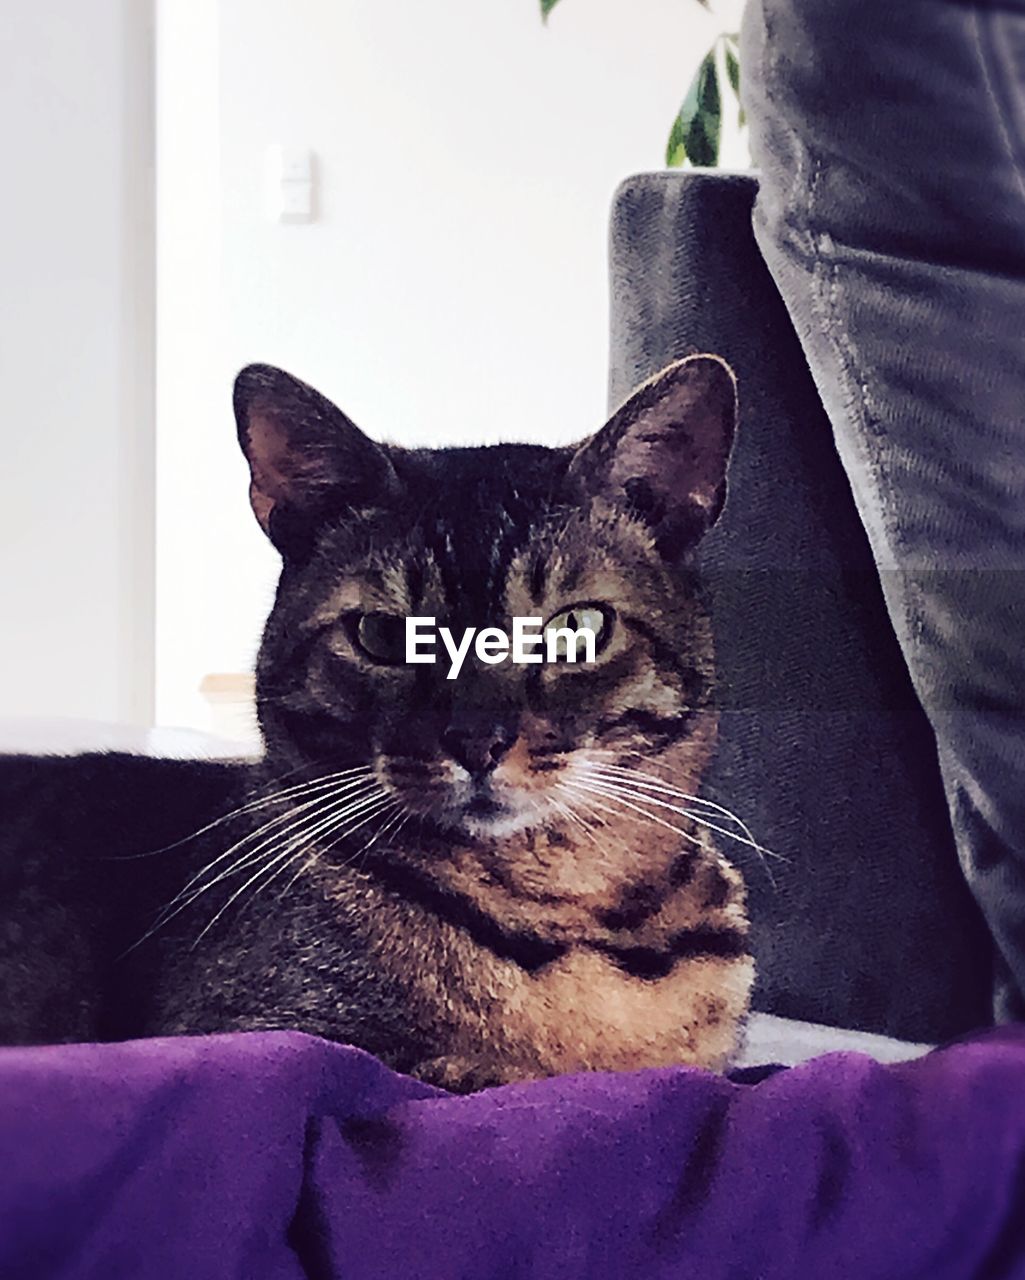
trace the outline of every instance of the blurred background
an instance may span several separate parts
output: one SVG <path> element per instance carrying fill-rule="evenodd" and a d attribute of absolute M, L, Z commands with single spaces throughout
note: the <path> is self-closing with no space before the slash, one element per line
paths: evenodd
<path fill-rule="evenodd" d="M 0 362 L 4 392 L 5 479 L 0 532 L 0 717 L 190 727 L 250 739 L 247 681 L 276 580 L 277 558 L 253 521 L 229 403 L 233 374 L 248 361 L 274 362 L 319 387 L 372 435 L 406 444 L 474 443 L 510 438 L 559 444 L 587 434 L 604 420 L 607 376 L 607 217 L 613 190 L 628 174 L 665 165 L 668 128 L 716 33 L 735 29 L 739 2 L 710 12 L 693 0 L 561 0 L 545 24 L 536 0 L 50 0 L 10 11 L 0 33 L 6 201 L 3 208 Z M 720 161 L 727 168 L 745 164 L 744 139 L 726 123 Z"/>

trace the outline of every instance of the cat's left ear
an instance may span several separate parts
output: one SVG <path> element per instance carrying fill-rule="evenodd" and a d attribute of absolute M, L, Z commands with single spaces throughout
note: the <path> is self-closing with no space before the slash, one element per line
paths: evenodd
<path fill-rule="evenodd" d="M 676 558 L 695 544 L 719 517 L 726 496 L 726 474 L 736 426 L 737 402 L 735 377 L 725 361 L 714 355 L 695 355 L 671 364 L 639 387 L 598 433 L 578 448 L 567 471 L 569 484 L 585 497 L 601 497 L 628 510 L 651 527 L 659 552 L 668 559 Z"/>

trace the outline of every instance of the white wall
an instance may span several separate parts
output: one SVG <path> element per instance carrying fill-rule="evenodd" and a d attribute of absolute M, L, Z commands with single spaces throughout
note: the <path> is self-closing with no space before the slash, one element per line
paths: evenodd
<path fill-rule="evenodd" d="M 151 716 L 152 670 L 152 39 L 150 10 L 144 0 L 48 0 L 9 7 L 0 26 L 0 142 L 4 196 L 0 214 L 0 378 L 2 384 L 3 498 L 0 504 L 0 716 L 53 715 L 147 722 Z"/>
<path fill-rule="evenodd" d="M 248 670 L 272 591 L 277 562 L 248 511 L 244 465 L 236 450 L 229 397 L 233 372 L 252 359 L 278 363 L 320 387 L 371 433 L 410 444 L 509 439 L 567 441 L 599 426 L 605 404 L 607 325 L 606 230 L 610 197 L 622 176 L 662 165 L 667 130 L 695 66 L 720 26 L 695 0 L 563 0 L 544 27 L 535 0 L 219 0 L 217 32 L 203 0 L 164 0 L 161 16 L 161 239 L 158 708 L 162 721 L 208 723 L 195 689 L 205 672 Z M 263 208 L 264 151 L 273 141 L 311 147 L 318 157 L 320 217 L 310 226 L 275 226 Z"/>

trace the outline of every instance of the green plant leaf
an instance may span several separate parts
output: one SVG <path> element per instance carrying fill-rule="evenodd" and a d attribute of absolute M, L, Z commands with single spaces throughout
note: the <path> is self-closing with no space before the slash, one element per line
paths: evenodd
<path fill-rule="evenodd" d="M 542 18 L 546 22 L 550 13 L 558 2 L 558 0 L 540 0 Z"/>
<path fill-rule="evenodd" d="M 672 168 L 681 167 L 687 163 L 687 157 L 684 130 L 682 124 L 682 112 L 674 119 L 667 143 L 666 154 L 666 165 Z"/>
<path fill-rule="evenodd" d="M 669 167 L 679 167 L 686 163 L 702 167 L 714 167 L 718 162 L 721 134 L 721 97 L 714 47 L 703 60 L 696 72 L 680 110 L 671 128 L 666 151 L 666 162 Z"/>
<path fill-rule="evenodd" d="M 740 65 L 738 56 L 732 47 L 727 43 L 725 50 L 725 63 L 727 75 L 731 86 L 735 94 L 739 96 L 740 88 Z"/>
<path fill-rule="evenodd" d="M 704 167 L 714 167 L 718 164 L 721 135 L 721 97 L 717 67 L 713 55 L 706 58 L 699 91 L 701 109 L 690 125 L 687 135 L 687 151 L 693 165 Z"/>

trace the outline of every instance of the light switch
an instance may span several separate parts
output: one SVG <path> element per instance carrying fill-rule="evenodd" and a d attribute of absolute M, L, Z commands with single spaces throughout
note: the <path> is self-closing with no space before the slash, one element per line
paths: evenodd
<path fill-rule="evenodd" d="M 304 223 L 313 221 L 315 205 L 315 171 L 313 154 L 309 149 L 274 144 L 268 148 L 266 158 L 266 181 L 268 212 L 271 218 L 280 223 Z"/>
<path fill-rule="evenodd" d="M 313 201 L 312 182 L 286 182 L 280 184 L 277 191 L 275 216 L 278 221 L 284 223 L 299 223 L 313 221 Z"/>
<path fill-rule="evenodd" d="M 269 164 L 276 180 L 283 182 L 313 182 L 313 153 L 307 148 L 290 147 L 275 143 L 269 150 Z"/>

